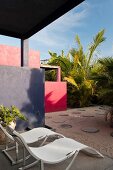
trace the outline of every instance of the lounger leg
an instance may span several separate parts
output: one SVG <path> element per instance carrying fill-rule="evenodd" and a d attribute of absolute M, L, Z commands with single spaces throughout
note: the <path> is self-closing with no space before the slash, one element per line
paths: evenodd
<path fill-rule="evenodd" d="M 19 168 L 19 170 L 25 170 L 35 165 L 40 161 L 38 160 L 36 160 L 36 161 L 30 164 Z"/>
<path fill-rule="evenodd" d="M 105 157 L 100 153 L 100 152 L 93 148 L 93 149 L 97 154 L 99 156 L 103 158 Z"/>
<path fill-rule="evenodd" d="M 15 146 L 16 144 L 16 162 L 18 162 L 18 152 L 19 154 L 18 149 L 18 143 L 16 142 Z"/>
<path fill-rule="evenodd" d="M 78 155 L 79 151 L 76 151 L 73 158 L 72 159 L 70 163 L 66 169 L 64 170 L 69 170 L 74 162 L 77 155 Z"/>
<path fill-rule="evenodd" d="M 93 148 L 89 147 L 85 149 L 82 151 L 86 154 L 93 156 L 104 158 L 104 157 L 100 152 Z M 89 148 L 91 150 L 88 151 Z M 90 151 L 92 151 L 92 154 L 91 152 Z M 93 153 L 94 152 L 94 155 Z"/>
<path fill-rule="evenodd" d="M 44 146 L 43 145 L 46 141 L 48 138 L 48 136 L 46 137 L 45 138 L 41 144 L 40 146 Z"/>
<path fill-rule="evenodd" d="M 9 147 L 7 137 L 6 138 L 6 145 L 4 150 L 1 151 L 7 156 L 10 161 L 11 161 L 12 165 L 16 164 L 15 160 L 14 160 L 8 152 L 9 151 L 10 151 L 16 148 L 16 146 Z"/>
<path fill-rule="evenodd" d="M 41 170 L 44 170 L 44 164 L 42 160 L 41 161 Z"/>
<path fill-rule="evenodd" d="M 6 144 L 5 148 L 7 151 L 8 147 L 8 140 L 6 134 L 5 136 L 6 140 Z"/>
<path fill-rule="evenodd" d="M 23 168 L 25 166 L 26 162 L 25 158 L 26 154 L 25 152 L 25 148 L 23 146 Z"/>
<path fill-rule="evenodd" d="M 49 135 L 48 137 L 47 135 L 43 141 L 40 146 L 43 146 L 44 144 L 47 140 L 49 138 L 53 136 L 56 136 L 54 135 Z M 57 136 L 57 138 L 63 137 L 61 138 L 65 137 L 64 136 L 60 134 L 55 135 Z"/>
<path fill-rule="evenodd" d="M 9 155 L 11 154 L 8 154 L 7 150 L 3 150 L 3 152 L 8 158 L 11 162 L 12 165 L 15 165 L 16 163 L 14 159 Z"/>

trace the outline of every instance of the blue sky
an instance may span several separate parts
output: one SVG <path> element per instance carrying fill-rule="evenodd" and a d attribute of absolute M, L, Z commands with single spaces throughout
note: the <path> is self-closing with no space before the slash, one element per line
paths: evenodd
<path fill-rule="evenodd" d="M 40 31 L 29 39 L 29 45 L 32 49 L 40 51 L 41 59 L 46 59 L 50 58 L 49 54 L 48 53 L 49 50 L 56 53 L 60 54 L 62 49 L 63 51 L 64 49 L 65 55 L 72 47 L 76 47 L 75 40 L 75 35 L 79 35 L 82 45 L 83 43 L 84 51 L 85 51 L 90 43 L 91 43 L 93 38 L 101 29 L 105 29 L 105 34 L 106 40 L 98 49 L 96 53 L 96 56 L 100 57 L 113 56 L 113 4 L 113 0 L 85 0 L 85 1 L 64 15 Z M 13 38 L 5 36 L 0 35 L 0 44 L 5 44 L 13 46 L 20 46 L 20 40 Z"/>

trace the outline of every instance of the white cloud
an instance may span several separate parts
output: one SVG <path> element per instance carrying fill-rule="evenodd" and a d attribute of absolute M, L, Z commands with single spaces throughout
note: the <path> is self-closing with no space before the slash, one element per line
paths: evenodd
<path fill-rule="evenodd" d="M 85 2 L 85 6 L 84 4 L 85 9 L 81 10 L 80 12 L 76 12 L 76 9 L 74 9 L 67 13 L 63 16 L 61 17 L 57 20 L 52 23 L 50 27 L 47 27 L 51 30 L 54 30 L 62 32 L 64 32 L 70 29 L 78 27 L 82 25 L 83 25 L 84 21 L 83 21 L 86 17 L 88 13 L 88 11 L 86 7 L 87 6 Z"/>
<path fill-rule="evenodd" d="M 71 31 L 71 29 L 81 26 L 84 24 L 84 20 L 88 13 L 89 5 L 89 4 L 85 2 L 80 5 L 81 11 L 78 6 L 76 8 L 80 10 L 78 12 L 74 9 L 67 13 L 63 16 L 58 19 L 42 30 L 38 33 L 31 37 L 31 40 L 35 40 L 37 43 L 38 44 L 42 44 L 48 47 L 57 47 L 57 48 L 62 46 L 62 47 L 66 45 L 67 40 L 66 33 L 70 31 Z"/>

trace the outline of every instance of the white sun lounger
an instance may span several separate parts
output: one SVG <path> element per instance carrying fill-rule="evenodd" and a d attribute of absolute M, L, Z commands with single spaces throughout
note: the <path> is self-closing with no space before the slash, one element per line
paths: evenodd
<path fill-rule="evenodd" d="M 35 128 L 31 130 L 24 132 L 20 134 L 27 144 L 32 144 L 30 143 L 38 142 L 38 141 L 43 139 L 43 142 L 40 144 L 43 145 L 49 137 L 54 136 L 60 137 L 64 137 L 64 136 L 49 129 L 42 127 L 38 127 L 40 128 Z M 18 145 L 19 144 L 15 143 L 15 146 L 11 147 L 9 147 L 8 142 L 6 142 L 6 146 L 4 150 L 2 151 L 5 153 L 12 163 L 12 165 L 13 165 L 22 161 L 23 160 L 19 160 L 18 157 Z M 9 139 L 14 142 L 15 142 L 14 138 L 10 135 L 6 129 L 0 124 L 0 127 L 8 139 Z M 14 160 L 8 152 L 9 151 L 13 149 L 15 149 L 16 147 L 16 161 Z"/>
<path fill-rule="evenodd" d="M 22 169 L 26 169 L 32 166 L 38 162 L 40 159 L 41 163 L 41 170 L 44 170 L 44 163 L 53 164 L 59 163 L 63 161 L 72 156 L 74 156 L 73 157 L 70 163 L 67 167 L 66 170 L 69 170 L 76 157 L 81 150 L 88 154 L 89 152 L 89 154 L 95 156 L 104 158 L 103 157 L 103 155 L 93 148 L 76 141 L 72 139 L 64 137 L 64 138 L 57 139 L 50 143 L 43 146 L 37 147 L 29 147 L 22 136 L 17 132 L 16 131 L 12 131 L 14 139 L 25 148 L 23 150 L 24 152 L 24 156 L 23 161 L 24 159 L 23 167 L 19 168 L 20 170 Z M 29 154 L 35 158 L 36 160 L 35 162 L 27 166 L 25 166 L 25 149 L 29 152 Z"/>

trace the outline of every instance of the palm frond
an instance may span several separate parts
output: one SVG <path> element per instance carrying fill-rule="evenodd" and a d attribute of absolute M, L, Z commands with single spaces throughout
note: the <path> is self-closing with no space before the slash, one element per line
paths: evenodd
<path fill-rule="evenodd" d="M 73 85 L 78 89 L 80 88 L 78 86 L 74 79 L 70 76 L 68 77 L 64 77 L 64 80 Z"/>
<path fill-rule="evenodd" d="M 89 65 L 89 64 L 94 52 L 99 45 L 104 41 L 105 41 L 106 38 L 104 36 L 105 30 L 104 29 L 100 31 L 99 31 L 95 37 L 93 39 L 93 43 L 90 45 L 89 50 L 89 55 L 87 63 L 87 68 Z"/>

